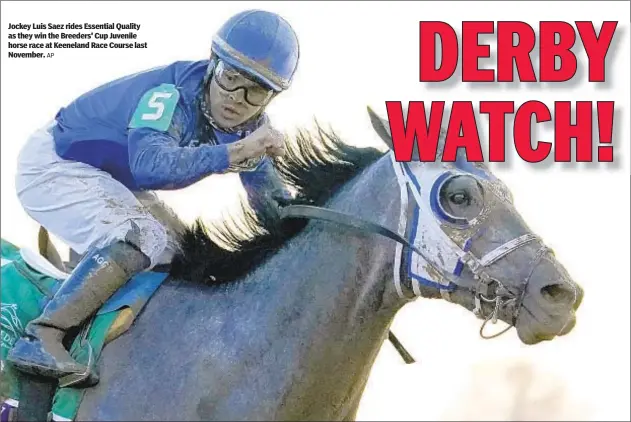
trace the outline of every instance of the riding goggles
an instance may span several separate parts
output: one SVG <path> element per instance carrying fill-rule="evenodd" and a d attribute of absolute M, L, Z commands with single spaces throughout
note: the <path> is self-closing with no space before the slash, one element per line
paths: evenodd
<path fill-rule="evenodd" d="M 245 90 L 245 101 L 252 106 L 262 106 L 268 103 L 274 94 L 274 91 L 246 77 L 235 68 L 220 60 L 214 69 L 214 78 L 219 87 L 228 92 L 234 92 L 240 89 Z"/>

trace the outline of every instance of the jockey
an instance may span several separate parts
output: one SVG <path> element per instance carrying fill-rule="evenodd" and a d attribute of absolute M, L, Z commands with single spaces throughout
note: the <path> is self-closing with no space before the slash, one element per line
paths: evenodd
<path fill-rule="evenodd" d="M 289 24 L 277 14 L 256 10 L 238 13 L 224 23 L 213 38 L 210 59 L 174 63 L 121 78 L 87 92 L 59 111 L 53 121 L 32 135 L 20 153 L 16 181 L 17 194 L 23 207 L 31 217 L 83 257 L 38 318 L 27 325 L 24 335 L 11 350 L 8 360 L 19 370 L 40 376 L 70 380 L 90 371 L 72 358 L 61 342 L 69 330 L 81 326 L 123 285 L 136 274 L 170 262 L 177 249 L 176 238 L 183 225 L 152 191 L 182 189 L 212 174 L 238 172 L 249 198 L 260 192 L 289 200 L 289 193 L 281 183 L 269 157 L 284 155 L 283 136 L 272 127 L 264 110 L 274 97 L 289 88 L 298 64 L 299 50 L 297 36 Z M 98 383 L 98 375 L 90 374 L 87 385 Z"/>

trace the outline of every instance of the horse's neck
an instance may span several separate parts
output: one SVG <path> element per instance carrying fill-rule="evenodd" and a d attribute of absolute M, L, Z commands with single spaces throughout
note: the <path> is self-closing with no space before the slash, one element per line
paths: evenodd
<path fill-rule="evenodd" d="M 303 235 L 291 242 L 281 259 L 287 265 L 302 253 L 307 262 L 297 263 L 302 269 L 310 268 L 313 272 L 308 275 L 308 284 L 294 283 L 286 278 L 285 281 L 299 291 L 306 290 L 312 292 L 315 286 L 321 286 L 330 293 L 316 296 L 311 306 L 315 308 L 333 306 L 340 314 L 352 309 L 347 318 L 367 323 L 371 320 L 378 320 L 377 313 L 389 309 L 393 316 L 401 305 L 389 281 L 392 277 L 392 268 L 395 245 L 392 241 L 370 232 L 358 232 L 332 222 L 319 222 L 312 222 Z M 325 206 L 352 216 L 369 220 L 393 229 L 399 214 L 398 193 L 391 189 L 388 181 L 392 182 L 394 174 L 386 157 L 365 171 L 365 173 L 349 183 Z"/>
<path fill-rule="evenodd" d="M 319 309 L 330 309 L 351 319 L 357 319 L 357 312 L 364 312 L 362 322 L 372 314 L 391 307 L 393 315 L 401 305 L 388 281 L 392 279 L 392 266 L 395 246 L 394 242 L 371 232 L 359 233 L 332 222 L 312 221 L 304 232 L 288 243 L 285 248 L 249 277 L 259 283 L 274 274 L 274 285 L 282 285 L 282 291 L 292 291 L 301 298 L 306 296 L 312 298 L 307 303 L 301 302 L 301 308 L 314 312 Z M 371 167 L 361 176 L 349 183 L 326 207 L 375 222 L 393 229 L 399 215 L 398 191 L 394 191 L 388 183 L 394 176 L 386 157 Z"/>
<path fill-rule="evenodd" d="M 274 308 L 280 324 L 288 316 L 294 317 L 296 323 L 284 331 L 292 343 L 302 337 L 305 342 L 294 371 L 301 381 L 293 386 L 292 394 L 286 400 L 324 393 L 334 401 L 333 405 L 338 413 L 328 415 L 335 418 L 354 414 L 373 363 L 387 334 L 390 323 L 401 305 L 390 287 L 391 281 L 394 243 L 371 233 L 362 234 L 353 232 L 329 222 L 312 222 L 303 233 L 291 241 L 286 249 L 251 276 L 259 282 L 273 274 L 273 279 L 265 281 L 277 285 Z M 378 163 L 350 185 L 326 206 L 384 224 L 398 215 L 396 192 L 387 189 L 384 182 L 390 174 Z"/>

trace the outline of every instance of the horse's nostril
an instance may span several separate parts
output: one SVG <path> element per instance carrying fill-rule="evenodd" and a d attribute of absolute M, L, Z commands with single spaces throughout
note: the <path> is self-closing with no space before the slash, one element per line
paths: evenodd
<path fill-rule="evenodd" d="M 541 294 L 544 298 L 550 302 L 557 304 L 572 305 L 576 302 L 577 298 L 577 292 L 571 286 L 564 284 L 557 284 L 546 285 L 545 287 L 541 288 Z"/>

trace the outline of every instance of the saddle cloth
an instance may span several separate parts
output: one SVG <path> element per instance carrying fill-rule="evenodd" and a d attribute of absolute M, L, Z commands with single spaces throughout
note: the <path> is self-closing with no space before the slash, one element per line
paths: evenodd
<path fill-rule="evenodd" d="M 8 422 L 11 415 L 19 405 L 19 372 L 6 363 L 5 359 L 10 349 L 23 333 L 24 327 L 32 320 L 39 316 L 68 274 L 61 271 L 36 252 L 25 248 L 21 249 L 1 238 L 1 245 L 1 318 L 2 334 L 1 338 L 0 399 L 2 406 L 0 410 L 0 422 Z M 113 295 L 99 310 L 88 326 L 84 327 L 85 336 L 78 335 L 70 349 L 70 353 L 77 361 L 87 364 L 89 347 L 85 342 L 89 342 L 94 354 L 94 363 L 98 366 L 98 358 L 104 346 L 129 329 L 135 318 L 168 275 L 160 272 L 143 272 L 134 277 Z M 73 421 L 85 389 L 66 387 L 56 391 L 51 412 L 53 421 Z"/>

